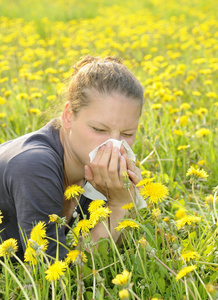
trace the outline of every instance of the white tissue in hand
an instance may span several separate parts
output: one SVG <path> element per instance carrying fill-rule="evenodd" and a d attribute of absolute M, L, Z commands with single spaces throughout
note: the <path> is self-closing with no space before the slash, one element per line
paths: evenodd
<path fill-rule="evenodd" d="M 97 147 L 92 151 L 89 154 L 90 159 L 90 163 L 92 162 L 95 157 L 97 153 L 99 148 L 103 145 L 104 145 L 108 142 L 112 142 L 112 143 L 114 147 L 118 147 L 120 150 L 120 148 L 122 144 L 126 152 L 128 157 L 132 160 L 135 161 L 136 159 L 135 155 L 132 150 L 128 144 L 125 140 L 121 140 L 121 141 L 114 139 L 109 139 Z"/>

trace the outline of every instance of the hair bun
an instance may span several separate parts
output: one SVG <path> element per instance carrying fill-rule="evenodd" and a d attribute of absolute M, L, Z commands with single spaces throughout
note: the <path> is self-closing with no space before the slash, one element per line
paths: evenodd
<path fill-rule="evenodd" d="M 74 69 L 72 74 L 71 77 L 73 77 L 78 73 L 81 68 L 88 64 L 94 63 L 94 62 L 102 64 L 109 62 L 114 62 L 120 64 L 122 64 L 122 60 L 121 59 L 110 56 L 108 56 L 104 58 L 97 57 L 89 55 L 87 55 L 77 62 L 72 68 Z"/>

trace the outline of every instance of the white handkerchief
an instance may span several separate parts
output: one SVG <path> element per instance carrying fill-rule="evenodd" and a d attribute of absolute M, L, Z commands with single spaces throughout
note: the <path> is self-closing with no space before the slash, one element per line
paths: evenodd
<path fill-rule="evenodd" d="M 101 199 L 102 200 L 107 201 L 106 197 L 101 193 L 94 188 L 89 182 L 86 182 L 85 186 L 84 187 L 84 191 L 83 195 L 92 200 L 97 200 Z M 147 207 L 146 201 L 145 201 L 139 193 L 138 189 L 135 186 L 136 198 L 136 205 L 139 210 L 143 208 Z"/>
<path fill-rule="evenodd" d="M 114 147 L 116 146 L 117 147 L 120 149 L 121 145 L 123 145 L 126 152 L 129 158 L 133 160 L 134 162 L 136 159 L 135 154 L 133 152 L 131 148 L 125 140 L 121 140 L 121 141 L 114 139 L 110 139 L 106 141 L 105 142 L 98 146 L 92 151 L 89 154 L 90 159 L 90 163 L 92 162 L 96 155 L 99 148 L 103 145 L 104 145 L 108 142 L 112 142 Z"/>

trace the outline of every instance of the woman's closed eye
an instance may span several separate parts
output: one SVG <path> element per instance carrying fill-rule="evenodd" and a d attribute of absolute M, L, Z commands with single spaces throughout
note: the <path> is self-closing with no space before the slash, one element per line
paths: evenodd
<path fill-rule="evenodd" d="M 134 136 L 134 133 L 122 133 L 121 135 L 125 137 L 130 137 Z"/>
<path fill-rule="evenodd" d="M 93 130 L 97 132 L 102 132 L 102 133 L 106 132 L 106 130 L 97 128 L 96 127 L 92 127 Z"/>

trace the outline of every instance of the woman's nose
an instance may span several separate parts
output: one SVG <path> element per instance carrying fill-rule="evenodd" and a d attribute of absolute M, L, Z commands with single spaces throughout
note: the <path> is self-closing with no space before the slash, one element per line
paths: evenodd
<path fill-rule="evenodd" d="M 112 133 L 110 137 L 112 139 L 121 140 L 121 136 L 120 133 Z"/>

